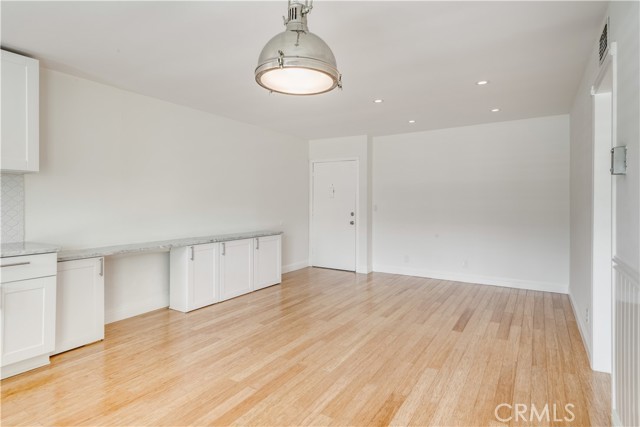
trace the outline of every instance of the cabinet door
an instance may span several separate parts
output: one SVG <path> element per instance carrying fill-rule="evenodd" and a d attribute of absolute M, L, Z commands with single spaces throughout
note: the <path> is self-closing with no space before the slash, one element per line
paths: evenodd
<path fill-rule="evenodd" d="M 281 236 L 271 236 L 256 238 L 256 242 L 254 254 L 254 287 L 256 290 L 280 283 L 281 281 Z"/>
<path fill-rule="evenodd" d="M 217 285 L 218 279 L 218 268 L 217 264 L 218 254 L 218 243 L 210 244 L 197 245 L 190 247 L 191 252 L 190 263 L 190 273 L 188 297 L 189 303 L 188 310 L 192 310 L 212 304 L 219 301 L 219 294 Z"/>
<path fill-rule="evenodd" d="M 38 356 L 50 353 L 54 348 L 55 329 L 56 277 L 51 276 L 2 284 L 0 292 L 2 298 L 1 302 L 0 325 L 0 343 L 1 365 L 5 366 Z"/>
<path fill-rule="evenodd" d="M 243 239 L 245 240 L 230 241 L 221 243 L 220 264 L 220 291 L 221 300 L 229 299 L 244 294 L 251 292 L 253 289 L 253 245 L 254 239 Z"/>
<path fill-rule="evenodd" d="M 73 261 L 59 262 L 57 271 L 56 334 L 54 355 L 62 352 L 104 339 L 104 258 L 93 258 Z"/>
<path fill-rule="evenodd" d="M 2 50 L 1 94 L 1 122 L 2 122 L 0 143 L 1 147 L 1 171 L 30 172 L 37 172 L 39 167 L 39 64 L 37 60 Z"/>

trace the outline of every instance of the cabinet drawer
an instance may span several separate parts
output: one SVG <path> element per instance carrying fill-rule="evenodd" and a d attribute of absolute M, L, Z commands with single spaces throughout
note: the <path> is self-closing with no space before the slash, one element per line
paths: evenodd
<path fill-rule="evenodd" d="M 46 254 L 28 255 L 2 258 L 0 261 L 0 267 L 1 283 L 5 283 L 22 280 L 56 275 L 57 263 L 57 253 L 48 253 Z"/>

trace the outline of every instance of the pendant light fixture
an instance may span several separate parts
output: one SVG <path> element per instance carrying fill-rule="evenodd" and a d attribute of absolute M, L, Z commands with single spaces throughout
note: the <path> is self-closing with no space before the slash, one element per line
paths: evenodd
<path fill-rule="evenodd" d="M 332 90 L 337 87 L 342 87 L 341 76 L 337 68 L 336 60 L 329 46 L 319 37 L 308 31 L 307 16 L 312 8 L 312 0 L 288 0 L 288 17 L 283 19 L 287 30 L 273 37 L 265 46 L 260 54 L 255 74 L 256 81 L 259 85 L 272 92 L 294 95 L 312 95 L 324 93 Z"/>

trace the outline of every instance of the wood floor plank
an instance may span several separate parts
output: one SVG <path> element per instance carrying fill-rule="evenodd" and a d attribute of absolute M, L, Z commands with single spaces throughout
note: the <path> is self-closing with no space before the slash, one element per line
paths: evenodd
<path fill-rule="evenodd" d="M 362 275 L 332 270 L 308 268 L 284 275 L 282 284 L 186 314 L 162 309 L 106 326 L 106 340 L 52 357 L 51 365 L 1 381 L 0 421 L 3 426 L 22 425 L 168 426 L 187 425 L 318 426 L 429 425 L 452 426 L 609 425 L 610 376 L 591 371 L 568 296 L 564 295 L 380 273 Z M 531 418 L 533 404 L 540 412 L 547 404 L 557 420 Z M 518 420 L 514 418 L 516 406 L 527 409 Z M 575 420 L 568 420 L 567 403 Z M 496 406 L 506 404 L 496 415 Z"/>

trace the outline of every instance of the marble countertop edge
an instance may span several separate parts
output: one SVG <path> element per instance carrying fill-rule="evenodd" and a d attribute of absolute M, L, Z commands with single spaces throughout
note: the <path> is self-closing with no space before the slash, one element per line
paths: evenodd
<path fill-rule="evenodd" d="M 68 261 L 108 256 L 148 252 L 161 252 L 168 251 L 174 248 L 201 244 L 216 243 L 237 240 L 271 236 L 284 234 L 282 231 L 255 231 L 257 232 L 238 233 L 193 237 L 159 241 L 117 245 L 101 247 L 72 250 L 66 250 L 58 252 L 58 261 Z"/>
<path fill-rule="evenodd" d="M 59 252 L 62 246 L 43 243 L 31 242 L 15 242 L 13 243 L 2 243 L 0 249 L 0 257 L 3 258 L 18 256 L 33 255 Z"/>

